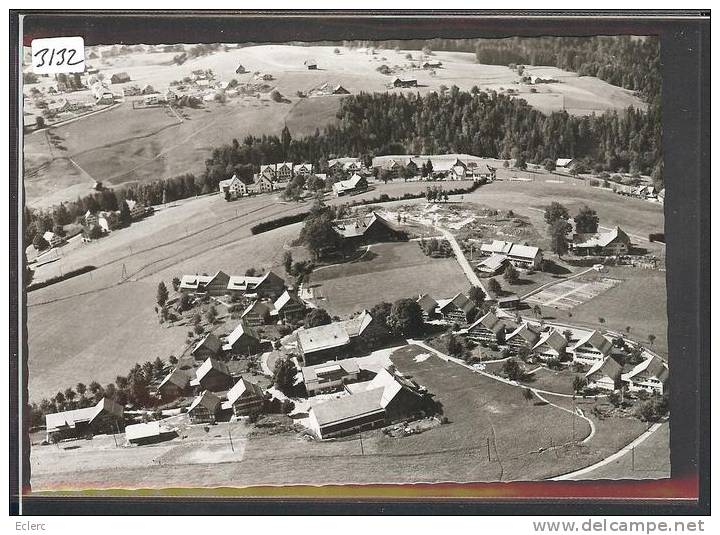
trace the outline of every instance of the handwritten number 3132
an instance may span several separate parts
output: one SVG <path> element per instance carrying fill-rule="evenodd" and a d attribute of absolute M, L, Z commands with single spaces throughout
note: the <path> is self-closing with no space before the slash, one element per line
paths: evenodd
<path fill-rule="evenodd" d="M 47 65 L 53 65 L 53 60 L 57 60 L 54 64 L 56 66 L 61 66 L 64 64 L 69 66 L 73 66 L 82 63 L 82 60 L 73 61 L 77 51 L 73 49 L 62 48 L 57 50 L 53 49 L 44 48 L 37 51 L 34 55 L 35 57 L 39 56 L 40 62 L 36 64 L 36 67 L 42 67 L 46 65 L 46 58 L 49 51 L 50 55 Z"/>

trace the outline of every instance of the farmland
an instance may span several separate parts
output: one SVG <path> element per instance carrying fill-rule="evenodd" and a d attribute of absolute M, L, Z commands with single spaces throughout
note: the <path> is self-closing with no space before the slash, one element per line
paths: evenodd
<path fill-rule="evenodd" d="M 340 84 L 352 93 L 403 90 L 386 88 L 392 77 L 376 71 L 381 64 L 388 64 L 398 75 L 417 78 L 419 86 L 412 91 L 424 93 L 455 85 L 464 91 L 476 86 L 489 91 L 501 91 L 512 87 L 532 105 L 545 112 L 566 109 L 569 113 L 582 115 L 633 106 L 643 108 L 643 103 L 629 91 L 615 87 L 595 78 L 579 76 L 550 67 L 527 67 L 527 73 L 557 78 L 558 83 L 544 84 L 532 93 L 527 85 L 515 84 L 518 75 L 506 67 L 475 64 L 473 54 L 436 52 L 436 59 L 444 64 L 433 76 L 426 70 L 411 67 L 405 51 L 381 51 L 377 56 L 358 49 L 342 49 L 340 54 L 333 54 L 333 47 L 311 47 L 276 45 L 263 45 L 230 50 L 191 60 L 180 66 L 173 65 L 171 54 L 133 54 L 104 59 L 98 67 L 105 73 L 123 71 L 129 73 L 133 85 L 149 84 L 163 93 L 171 82 L 190 75 L 195 68 L 212 69 L 219 80 L 237 79 L 241 84 L 252 80 L 254 71 L 273 74 L 272 86 L 285 96 L 286 102 L 273 102 L 266 93 L 260 98 L 233 98 L 223 104 L 208 102 L 199 109 L 185 108 L 178 114 L 166 108 L 133 109 L 132 102 L 126 101 L 116 107 L 49 130 L 32 133 L 25 137 L 26 193 L 30 206 L 47 206 L 88 193 L 94 180 L 115 186 L 202 170 L 212 147 L 249 135 L 278 134 L 286 123 L 294 137 L 312 134 L 335 120 L 341 97 L 333 95 L 297 97 L 298 90 L 308 95 L 326 82 L 330 87 Z M 309 55 L 318 60 L 319 70 L 309 71 L 302 64 Z M 47 142 L 49 133 L 59 138 L 61 149 Z M 234 74 L 240 63 L 249 71 L 245 74 Z M 123 88 L 121 84 L 112 86 L 115 91 Z M 413 51 L 416 63 L 420 53 Z"/>

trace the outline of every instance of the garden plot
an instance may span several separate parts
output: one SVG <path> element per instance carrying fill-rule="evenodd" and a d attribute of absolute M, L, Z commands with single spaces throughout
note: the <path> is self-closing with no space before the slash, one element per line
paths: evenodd
<path fill-rule="evenodd" d="M 525 299 L 526 302 L 532 305 L 538 305 L 551 307 L 563 310 L 569 310 L 603 293 L 619 284 L 621 280 L 610 278 L 602 278 L 594 281 L 570 280 L 562 282 L 547 288 Z"/>

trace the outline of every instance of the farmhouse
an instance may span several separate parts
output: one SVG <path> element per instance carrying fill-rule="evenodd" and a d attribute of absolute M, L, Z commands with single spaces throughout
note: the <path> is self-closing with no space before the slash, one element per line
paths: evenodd
<path fill-rule="evenodd" d="M 247 325 L 255 327 L 264 325 L 269 323 L 270 317 L 273 310 L 273 304 L 268 302 L 257 300 L 253 300 L 241 314 L 241 319 L 245 321 Z"/>
<path fill-rule="evenodd" d="M 623 255 L 628 254 L 631 248 L 631 242 L 629 236 L 619 227 L 608 232 L 591 234 L 575 234 L 573 238 L 572 250 L 575 255 L 580 256 L 606 256 Z"/>
<path fill-rule="evenodd" d="M 456 322 L 462 324 L 466 324 L 470 313 L 476 309 L 475 305 L 468 297 L 461 293 L 457 293 L 452 299 L 442 299 L 438 301 L 438 311 L 442 316 L 445 321 Z"/>
<path fill-rule="evenodd" d="M 489 256 L 498 255 L 506 257 L 514 266 L 523 269 L 539 269 L 543 258 L 541 250 L 537 247 L 518 244 L 512 242 L 496 240 L 489 244 L 481 244 L 480 253 L 485 256 Z"/>
<path fill-rule="evenodd" d="M 84 218 L 85 224 L 87 227 L 91 227 L 97 225 L 98 223 L 98 215 L 96 212 L 92 212 L 89 210 L 85 213 Z"/>
<path fill-rule="evenodd" d="M 192 424 L 215 423 L 221 408 L 221 404 L 220 400 L 216 395 L 209 391 L 205 390 L 200 395 L 196 396 L 188 409 L 188 415 Z"/>
<path fill-rule="evenodd" d="M 124 200 L 130 211 L 131 219 L 136 220 L 144 217 L 147 213 L 146 207 L 142 204 L 136 201 L 131 199 Z"/>
<path fill-rule="evenodd" d="M 258 174 L 260 175 L 255 175 L 253 184 L 250 185 L 247 189 L 248 192 L 253 193 L 265 193 L 274 191 L 277 187 L 274 179 L 270 177 L 265 174 Z"/>
<path fill-rule="evenodd" d="M 337 95 L 343 94 L 343 95 L 351 93 L 341 85 L 338 85 L 333 88 L 332 93 L 332 94 Z"/>
<path fill-rule="evenodd" d="M 304 66 L 309 70 L 317 70 L 317 62 L 313 59 L 308 59 L 304 61 Z"/>
<path fill-rule="evenodd" d="M 506 341 L 509 346 L 516 349 L 516 350 L 524 348 L 530 350 L 537 344 L 540 339 L 540 334 L 533 329 L 527 322 L 524 322 L 506 337 Z"/>
<path fill-rule="evenodd" d="M 573 359 L 584 363 L 593 364 L 599 361 L 603 361 L 610 353 L 612 349 L 612 342 L 595 329 L 581 338 L 570 350 L 573 355 Z"/>
<path fill-rule="evenodd" d="M 433 319 L 437 313 L 438 302 L 428 294 L 423 294 L 418 297 L 417 302 L 420 306 L 422 310 L 423 316 L 425 320 Z"/>
<path fill-rule="evenodd" d="M 622 367 L 613 357 L 608 357 L 601 361 L 597 361 L 588 371 L 585 375 L 588 388 L 595 388 L 605 390 L 614 391 L 621 375 Z"/>
<path fill-rule="evenodd" d="M 399 88 L 417 87 L 417 79 L 407 79 L 395 78 L 392 82 L 393 87 Z"/>
<path fill-rule="evenodd" d="M 221 270 L 212 276 L 206 275 L 186 275 L 182 277 L 179 290 L 184 293 L 204 293 L 211 296 L 220 296 L 227 293 L 230 277 Z"/>
<path fill-rule="evenodd" d="M 125 72 L 119 72 L 121 73 L 116 73 L 111 76 L 110 80 L 111 84 L 117 84 L 129 82 L 131 81 L 130 76 Z"/>
<path fill-rule="evenodd" d="M 47 438 L 48 441 L 83 437 L 91 435 L 113 432 L 119 432 L 123 425 L 124 408 L 114 401 L 104 397 L 95 406 L 49 414 L 45 416 Z"/>
<path fill-rule="evenodd" d="M 474 322 L 466 329 L 466 336 L 472 340 L 496 343 L 503 343 L 505 338 L 505 332 L 506 326 L 491 310 Z"/>
<path fill-rule="evenodd" d="M 363 169 L 364 167 L 360 158 L 349 157 L 340 158 L 332 159 L 328 160 L 328 169 L 332 171 L 344 170 L 350 172 L 357 172 Z"/>
<path fill-rule="evenodd" d="M 220 181 L 219 186 L 220 193 L 223 195 L 228 195 L 232 198 L 237 198 L 248 194 L 247 185 L 243 181 L 234 174 L 230 179 Z"/>
<path fill-rule="evenodd" d="M 313 171 L 313 165 L 310 163 L 301 163 L 293 166 L 292 171 L 293 176 L 310 175 Z"/>
<path fill-rule="evenodd" d="M 564 358 L 566 353 L 567 341 L 565 337 L 554 329 L 552 329 L 544 333 L 543 333 L 538 341 L 532 348 L 532 352 L 538 357 L 543 360 L 558 359 Z"/>
<path fill-rule="evenodd" d="M 304 366 L 301 370 L 308 395 L 311 396 L 320 393 L 338 390 L 342 390 L 346 383 L 357 381 L 360 370 L 356 359 L 350 358 L 311 366 Z"/>
<path fill-rule="evenodd" d="M 385 219 L 375 211 L 364 216 L 334 221 L 334 226 L 335 230 L 346 243 L 351 243 L 357 245 L 387 241 L 396 241 L 402 238 L 402 235 Z"/>
<path fill-rule="evenodd" d="M 268 178 L 275 179 L 276 175 L 276 169 L 275 171 L 276 164 L 264 164 L 260 165 L 260 169 L 259 174 L 262 176 L 267 176 Z"/>
<path fill-rule="evenodd" d="M 374 348 L 387 337 L 388 331 L 374 319 L 366 309 L 361 314 L 348 320 L 343 321 L 297 331 L 298 348 L 307 366 L 341 358 L 353 352 L 364 352 Z"/>
<path fill-rule="evenodd" d="M 247 416 L 253 412 L 262 410 L 266 395 L 262 388 L 256 384 L 241 378 L 227 393 L 227 401 L 223 402 L 221 406 L 223 410 L 232 410 L 235 416 Z"/>
<path fill-rule="evenodd" d="M 495 275 L 503 271 L 508 262 L 509 262 L 508 257 L 502 254 L 493 254 L 476 264 L 476 268 L 479 272 Z"/>
<path fill-rule="evenodd" d="M 555 163 L 556 167 L 556 168 L 569 169 L 572 165 L 574 163 L 574 159 L 570 158 L 558 158 Z"/>
<path fill-rule="evenodd" d="M 305 314 L 306 306 L 305 302 L 298 297 L 296 293 L 285 290 L 277 299 L 274 303 L 274 308 L 279 318 L 288 321 L 293 322 L 303 318 Z"/>
<path fill-rule="evenodd" d="M 216 357 L 220 352 L 222 345 L 218 337 L 213 333 L 208 333 L 195 345 L 191 351 L 191 355 L 197 360 L 203 361 L 211 357 Z"/>
<path fill-rule="evenodd" d="M 157 387 L 157 393 L 164 402 L 170 402 L 180 397 L 188 395 L 190 392 L 190 377 L 183 371 L 178 368 L 175 368 L 167 375 L 165 377 Z"/>
<path fill-rule="evenodd" d="M 161 425 L 157 420 L 152 422 L 136 424 L 126 426 L 125 431 L 125 440 L 130 444 L 145 445 L 160 442 L 177 436 L 177 431 Z"/>
<path fill-rule="evenodd" d="M 515 310 L 519 308 L 520 302 L 520 297 L 516 294 L 510 294 L 497 299 L 497 306 L 499 309 L 510 310 Z"/>
<path fill-rule="evenodd" d="M 223 350 L 232 354 L 247 355 L 257 354 L 261 349 L 262 345 L 259 337 L 255 330 L 242 319 L 235 329 L 231 333 L 226 336 L 224 345 L 222 347 Z"/>
<path fill-rule="evenodd" d="M 210 357 L 204 361 L 196 371 L 196 379 L 190 382 L 194 386 L 199 386 L 204 390 L 208 390 L 214 392 L 220 392 L 229 389 L 233 383 L 233 378 L 225 362 Z"/>
<path fill-rule="evenodd" d="M 234 276 L 229 278 L 227 289 L 230 293 L 240 294 L 244 294 L 248 297 L 253 296 L 271 299 L 275 299 L 285 291 L 285 283 L 283 279 L 272 271 L 270 271 L 260 276 Z"/>
<path fill-rule="evenodd" d="M 64 237 L 57 234 L 51 231 L 46 231 L 43 235 L 43 237 L 48 244 L 52 247 L 56 247 L 62 245 L 66 241 Z"/>
<path fill-rule="evenodd" d="M 310 426 L 324 439 L 382 426 L 398 420 L 412 417 L 422 412 L 427 406 L 428 397 L 414 383 L 392 374 L 386 370 L 381 370 L 368 385 L 366 390 L 343 397 L 314 405 L 310 410 Z"/>
<path fill-rule="evenodd" d="M 350 195 L 362 192 L 368 190 L 368 183 L 366 178 L 354 173 L 353 176 L 347 180 L 339 181 L 333 184 L 333 192 L 338 197 L 346 195 Z"/>
<path fill-rule="evenodd" d="M 656 355 L 651 355 L 629 372 L 622 375 L 622 381 L 627 383 L 628 387 L 631 392 L 637 392 L 643 390 L 661 395 L 667 391 L 667 382 L 669 375 L 669 370 L 667 365 L 661 358 Z"/>
<path fill-rule="evenodd" d="M 425 69 L 432 69 L 439 68 L 442 66 L 442 62 L 438 61 L 427 61 L 422 64 L 422 68 Z"/>
<path fill-rule="evenodd" d="M 467 165 L 459 159 L 455 159 L 436 159 L 436 161 L 432 162 L 432 172 L 433 176 L 439 176 L 447 178 L 449 180 L 462 180 L 466 178 L 467 172 Z M 416 165 L 415 160 L 410 160 Z"/>
<path fill-rule="evenodd" d="M 277 164 L 276 165 L 275 174 L 277 181 L 288 181 L 292 179 L 293 175 L 293 162 L 282 162 Z"/>

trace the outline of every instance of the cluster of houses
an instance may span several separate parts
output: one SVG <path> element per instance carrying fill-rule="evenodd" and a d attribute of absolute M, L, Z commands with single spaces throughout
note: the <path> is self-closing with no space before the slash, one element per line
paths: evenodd
<path fill-rule="evenodd" d="M 537 270 L 541 268 L 543 257 L 543 253 L 538 247 L 520 244 L 512 242 L 499 240 L 494 240 L 490 243 L 482 244 L 480 248 L 480 254 L 484 259 L 476 264 L 476 270 L 486 274 L 495 275 L 499 273 L 509 264 L 517 268 L 525 270 Z"/>
<path fill-rule="evenodd" d="M 610 339 L 597 330 L 590 331 L 574 329 L 553 325 L 541 325 L 524 320 L 518 324 L 511 320 L 502 319 L 495 312 L 489 311 L 459 333 L 474 341 L 503 345 L 515 353 L 523 352 L 540 360 L 545 361 L 556 359 L 561 361 L 568 360 L 591 366 L 586 375 L 587 387 L 613 391 L 623 384 L 632 392 L 645 391 L 662 394 L 667 390 L 667 381 L 669 374 L 667 364 L 658 356 L 645 351 L 643 361 L 625 373 L 622 373 L 623 366 L 617 360 L 624 361 L 625 357 L 624 350 L 614 345 Z"/>
<path fill-rule="evenodd" d="M 665 196 L 665 189 L 663 188 L 658 190 L 655 186 L 649 185 L 642 185 L 634 186 L 618 184 L 613 184 L 612 187 L 613 191 L 618 194 L 645 200 L 652 200 L 664 204 Z"/>
<path fill-rule="evenodd" d="M 107 398 L 102 398 L 96 405 L 89 407 L 49 414 L 45 416 L 47 442 L 72 438 L 78 438 L 97 434 L 116 433 L 121 432 L 124 426 L 124 410 L 123 406 Z"/>
<path fill-rule="evenodd" d="M 415 156 L 401 155 L 389 155 L 373 157 L 372 167 L 379 171 L 383 170 L 390 173 L 395 178 L 400 177 L 403 170 L 414 175 L 420 174 L 422 167 L 430 163 L 432 168 L 431 173 L 432 178 L 444 178 L 450 180 L 478 180 L 483 179 L 489 181 L 495 178 L 496 169 L 489 166 L 481 158 L 465 154 L 447 154 L 443 155 L 419 155 Z"/>
<path fill-rule="evenodd" d="M 109 233 L 112 229 L 111 219 L 117 218 L 120 210 L 112 211 L 92 211 L 88 210 L 83 217 L 84 225 L 86 229 L 90 229 L 96 226 L 100 228 L 103 234 Z M 153 212 L 153 208 L 144 205 L 132 199 L 126 199 L 125 202 L 129 209 L 131 220 L 136 221 L 143 218 Z"/>
<path fill-rule="evenodd" d="M 224 180 L 219 182 L 219 192 L 229 198 L 235 199 L 246 195 L 270 192 L 285 188 L 288 182 L 298 176 L 304 176 L 308 177 L 313 174 L 313 165 L 309 163 L 292 164 L 294 162 L 282 162 L 278 163 L 261 165 L 258 173 L 254 174 L 252 182 L 241 179 L 235 174 L 229 179 Z"/>

